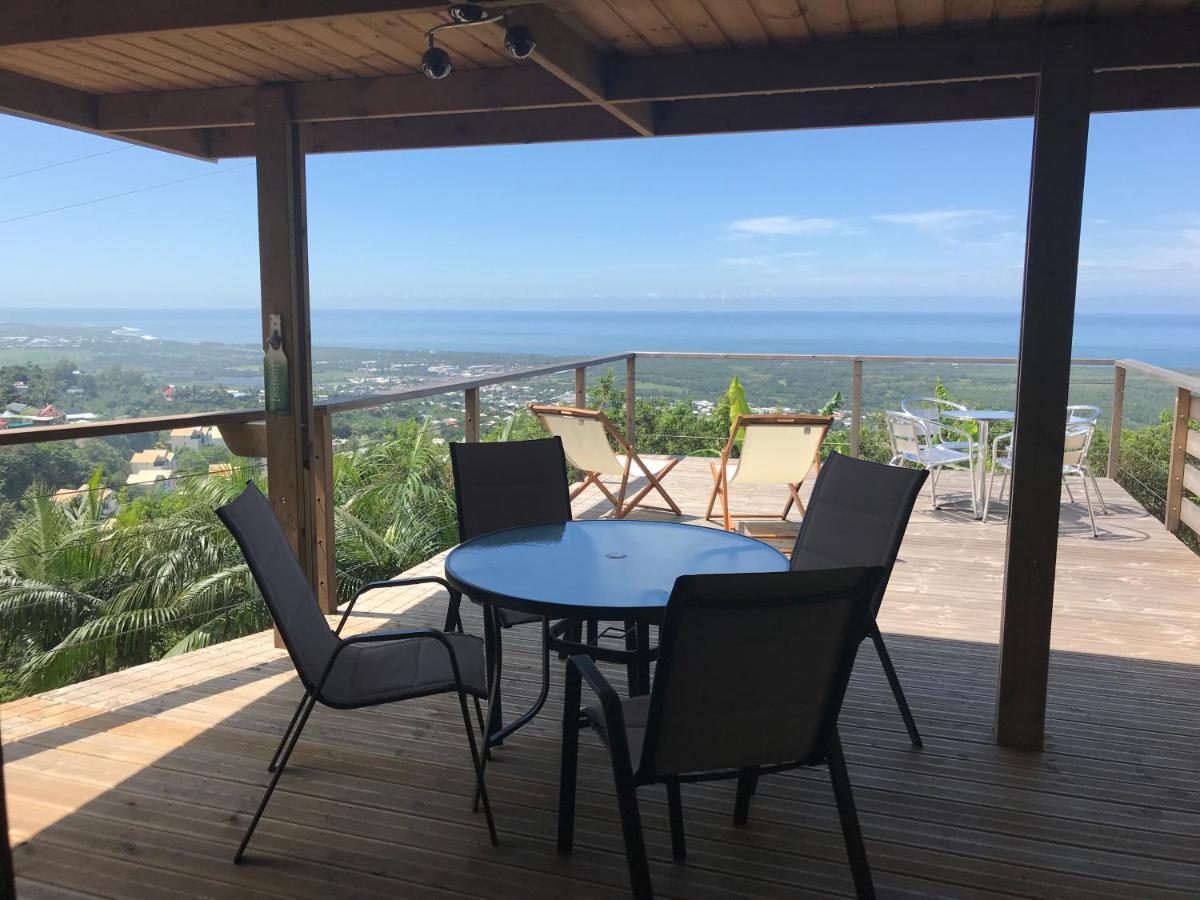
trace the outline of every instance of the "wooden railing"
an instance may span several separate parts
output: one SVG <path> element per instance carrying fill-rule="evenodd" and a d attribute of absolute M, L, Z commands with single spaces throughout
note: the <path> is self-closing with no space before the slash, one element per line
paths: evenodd
<path fill-rule="evenodd" d="M 1113 416 L 1108 465 L 1110 477 L 1116 477 L 1118 463 L 1124 390 L 1127 372 L 1133 372 L 1155 379 L 1175 389 L 1164 523 L 1169 531 L 1176 533 L 1182 523 L 1200 534 L 1200 506 L 1186 497 L 1184 492 L 1200 495 L 1200 468 L 1187 458 L 1200 459 L 1200 432 L 1190 427 L 1190 422 L 1200 419 L 1200 378 L 1131 359 L 1122 359 L 1115 362 Z"/>
<path fill-rule="evenodd" d="M 851 365 L 851 380 L 848 440 L 850 454 L 859 453 L 863 416 L 862 395 L 865 370 L 871 363 L 896 364 L 902 363 L 1016 365 L 1016 357 L 986 357 L 672 352 L 668 351 L 638 351 L 577 359 L 476 377 L 434 382 L 411 388 L 315 403 L 310 462 L 316 505 L 317 588 L 323 609 L 332 610 L 336 605 L 332 487 L 334 414 L 462 391 L 465 441 L 478 441 L 481 437 L 480 390 L 492 386 L 574 371 L 574 404 L 586 406 L 587 369 L 624 360 L 626 364 L 625 403 L 625 434 L 632 443 L 635 439 L 636 358 L 656 359 L 807 362 L 843 362 Z M 1200 466 L 1187 457 L 1200 458 L 1200 431 L 1189 429 L 1189 421 L 1200 419 L 1200 379 L 1133 359 L 1073 358 L 1073 366 L 1113 367 L 1113 395 L 1108 467 L 1108 477 L 1117 477 L 1126 379 L 1128 371 L 1160 380 L 1176 389 L 1165 522 L 1173 533 L 1183 524 L 1200 533 L 1200 505 L 1187 498 L 1184 493 L 1200 494 Z M 0 447 L 59 440 L 73 440 L 158 431 L 190 426 L 226 426 L 265 421 L 261 408 L 177 414 L 0 430 Z"/>

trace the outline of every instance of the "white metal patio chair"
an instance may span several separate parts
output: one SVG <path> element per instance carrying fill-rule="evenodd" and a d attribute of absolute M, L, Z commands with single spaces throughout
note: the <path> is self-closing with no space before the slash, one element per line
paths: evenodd
<path fill-rule="evenodd" d="M 721 499 L 724 529 L 733 530 L 729 499 L 729 489 L 732 484 L 781 484 L 787 486 L 789 495 L 782 513 L 738 513 L 737 518 L 778 518 L 785 522 L 793 504 L 804 516 L 804 506 L 798 493 L 800 485 L 813 469 L 819 469 L 820 450 L 833 420 L 830 416 L 783 414 L 738 415 L 719 461 L 710 464 L 714 480 L 705 515 L 706 520 L 712 520 L 715 503 Z M 739 433 L 744 434 L 740 455 L 735 461 L 730 459 Z"/>
<path fill-rule="evenodd" d="M 977 510 L 976 481 L 974 474 L 974 466 L 976 455 L 974 442 L 968 433 L 956 427 L 939 423 L 940 434 L 949 434 L 960 447 L 954 447 L 934 440 L 935 434 L 928 421 L 919 417 L 898 411 L 887 411 L 886 415 L 892 451 L 891 465 L 912 464 L 930 471 L 929 485 L 934 509 L 938 508 L 936 486 L 939 473 L 945 468 L 966 466 L 970 474 L 972 508 Z"/>
<path fill-rule="evenodd" d="M 1075 502 L 1068 478 L 1077 477 L 1082 484 L 1093 537 L 1098 537 L 1088 480 L 1094 480 L 1087 462 L 1087 457 L 1095 427 L 1088 424 L 1073 424 L 1066 427 L 1062 472 L 1064 485 L 1070 502 Z M 1013 431 L 995 438 L 992 452 L 993 468 L 989 478 L 987 491 L 984 499 L 983 522 L 987 520 L 992 492 L 997 472 L 1001 472 L 1001 484 L 998 499 L 1002 501 L 1004 489 L 1014 465 L 1012 450 Z"/>
<path fill-rule="evenodd" d="M 927 422 L 937 443 L 950 449 L 963 450 L 970 444 L 959 439 L 953 434 L 947 434 L 943 432 L 942 414 L 948 410 L 967 410 L 965 406 L 956 402 L 933 397 L 904 398 L 900 404 L 902 412 L 914 416 Z"/>
<path fill-rule="evenodd" d="M 637 507 L 681 515 L 681 510 L 662 486 L 661 481 L 680 461 L 679 457 L 647 458 L 640 457 L 602 411 L 552 405 L 530 404 L 529 409 L 549 433 L 561 438 L 566 456 L 571 465 L 585 474 L 585 480 L 569 495 L 572 501 L 591 485 L 595 485 L 614 506 L 615 518 L 622 519 Z M 638 477 L 635 466 L 647 480 L 647 484 L 630 500 L 626 500 L 630 479 Z M 651 506 L 643 502 L 652 491 L 657 491 L 667 504 L 667 508 Z M 616 495 L 601 479 L 604 475 L 619 479 Z M 621 452 L 614 452 L 609 438 L 619 447 Z"/>
<path fill-rule="evenodd" d="M 1066 425 L 1086 424 L 1094 427 L 1098 421 L 1101 411 L 1098 406 L 1078 404 L 1066 406 Z M 1108 515 L 1107 507 L 1094 474 L 1088 465 L 1087 470 L 1088 476 L 1100 506 L 1102 514 Z"/>

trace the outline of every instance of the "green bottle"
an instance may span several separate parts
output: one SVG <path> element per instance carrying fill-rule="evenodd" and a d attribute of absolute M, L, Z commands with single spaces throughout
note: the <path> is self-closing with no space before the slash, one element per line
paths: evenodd
<path fill-rule="evenodd" d="M 279 315 L 271 315 L 269 319 L 269 335 L 267 348 L 264 355 L 264 374 L 265 408 L 268 413 L 285 414 L 289 412 L 288 360 L 282 348 L 281 320 Z"/>

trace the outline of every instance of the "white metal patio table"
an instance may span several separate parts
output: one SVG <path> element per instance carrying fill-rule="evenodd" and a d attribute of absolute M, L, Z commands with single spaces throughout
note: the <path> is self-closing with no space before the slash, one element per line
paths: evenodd
<path fill-rule="evenodd" d="M 986 466 L 989 443 L 989 428 L 991 423 L 1013 421 L 1016 414 L 1010 410 L 990 409 L 974 410 L 970 409 L 960 410 L 952 410 L 941 412 L 943 418 L 960 421 L 975 421 L 978 425 L 978 441 L 976 475 L 978 482 L 973 492 L 974 515 L 976 519 L 982 519 L 982 501 L 986 484 Z"/>

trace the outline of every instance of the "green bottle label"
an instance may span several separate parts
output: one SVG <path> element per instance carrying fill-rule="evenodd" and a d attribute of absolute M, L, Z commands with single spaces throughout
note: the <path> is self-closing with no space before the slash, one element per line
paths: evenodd
<path fill-rule="evenodd" d="M 280 347 L 268 347 L 264 359 L 265 407 L 268 413 L 285 414 L 289 412 L 289 399 L 287 358 Z"/>

